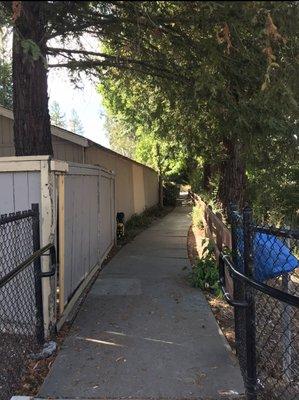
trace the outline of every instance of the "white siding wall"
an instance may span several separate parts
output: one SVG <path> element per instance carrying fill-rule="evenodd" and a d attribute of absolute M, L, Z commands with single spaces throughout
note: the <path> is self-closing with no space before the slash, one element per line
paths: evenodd
<path fill-rule="evenodd" d="M 34 330 L 35 318 L 35 298 L 27 293 L 34 293 L 34 276 L 32 266 L 25 271 L 22 272 L 2 288 L 0 288 L 0 331 L 6 331 L 7 326 L 15 331 L 24 334 L 28 334 Z M 30 209 L 32 203 L 40 203 L 40 173 L 33 171 L 31 172 L 6 172 L 0 173 L 0 214 L 6 214 L 18 211 L 22 211 Z M 3 278 L 7 273 L 11 271 L 32 254 L 34 250 L 33 245 L 32 230 L 30 224 L 24 220 L 12 223 L 0 225 L 0 278 Z M 21 297 L 16 296 L 19 290 L 27 291 L 26 305 Z"/>
<path fill-rule="evenodd" d="M 30 208 L 32 203 L 40 203 L 40 172 L 30 171 L 28 172 L 6 172 L 0 173 L 0 214 L 4 214 L 13 212 L 26 210 Z"/>

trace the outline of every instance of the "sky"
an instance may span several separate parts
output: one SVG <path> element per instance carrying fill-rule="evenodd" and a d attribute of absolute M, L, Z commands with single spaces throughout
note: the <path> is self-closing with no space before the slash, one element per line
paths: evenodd
<path fill-rule="evenodd" d="M 67 71 L 65 68 L 57 69 L 50 69 L 48 76 L 49 108 L 55 100 L 59 103 L 61 111 L 66 117 L 67 122 L 70 118 L 72 109 L 75 109 L 82 123 L 84 131 L 83 135 L 88 138 L 106 147 L 110 147 L 108 138 L 104 127 L 105 119 L 101 96 L 97 91 L 95 82 L 92 83 L 85 75 L 81 81 L 82 89 L 76 89 L 69 79 Z"/>
<path fill-rule="evenodd" d="M 102 105 L 102 99 L 96 88 L 96 82 L 89 79 L 82 74 L 82 79 L 80 82 L 81 89 L 76 89 L 70 79 L 66 68 L 50 68 L 48 75 L 48 83 L 49 109 L 51 109 L 51 104 L 55 101 L 59 104 L 61 111 L 65 115 L 66 123 L 70 119 L 72 109 L 75 109 L 83 126 L 84 131 L 83 135 L 97 143 L 110 148 L 108 136 L 104 126 L 105 122 L 105 111 Z M 86 50 L 98 51 L 100 46 L 98 39 L 86 34 L 81 36 L 81 42 Z M 2 44 L 9 54 L 12 50 L 12 32 L 8 31 Z M 76 48 L 77 44 L 70 41 L 68 45 L 72 48 Z M 54 46 L 60 43 L 54 39 L 52 43 Z M 50 61 L 59 61 L 59 60 L 50 56 Z"/>
<path fill-rule="evenodd" d="M 83 89 L 76 89 L 69 78 L 67 68 L 50 68 L 48 75 L 49 109 L 54 101 L 57 101 L 62 112 L 66 117 L 67 122 L 70 118 L 72 109 L 75 109 L 83 126 L 84 131 L 83 135 L 88 138 L 106 147 L 110 147 L 106 131 L 104 127 L 105 121 L 104 115 L 105 111 L 102 105 L 102 100 L 100 95 L 97 91 L 97 84 L 93 78 L 93 82 L 87 76 L 82 73 L 81 76 L 80 86 Z M 98 38 L 93 37 L 87 33 L 80 36 L 80 42 L 85 50 L 99 51 L 100 46 Z M 68 44 L 69 48 L 77 48 L 78 44 L 74 41 L 70 40 Z M 58 39 L 54 39 L 49 43 L 61 47 Z M 58 58 L 54 58 L 50 57 L 49 62 L 57 62 L 62 61 Z"/>

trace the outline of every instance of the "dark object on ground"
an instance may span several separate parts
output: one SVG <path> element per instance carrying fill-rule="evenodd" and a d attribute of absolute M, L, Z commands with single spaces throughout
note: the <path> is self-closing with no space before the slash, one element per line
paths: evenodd
<path fill-rule="evenodd" d="M 117 225 L 117 237 L 120 238 L 124 236 L 125 231 L 125 227 L 124 220 L 125 216 L 123 212 L 118 212 L 116 217 Z"/>
<path fill-rule="evenodd" d="M 36 360 L 40 360 L 45 359 L 51 356 L 56 352 L 57 348 L 57 343 L 54 341 L 50 341 L 46 343 L 45 343 L 41 352 L 34 354 L 31 355 L 30 358 Z"/>

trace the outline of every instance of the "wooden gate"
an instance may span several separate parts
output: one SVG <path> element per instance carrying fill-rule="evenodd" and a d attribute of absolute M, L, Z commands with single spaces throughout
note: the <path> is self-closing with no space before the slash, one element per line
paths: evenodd
<path fill-rule="evenodd" d="M 69 163 L 69 172 L 59 176 L 58 181 L 59 226 L 58 230 L 59 244 L 59 302 L 60 314 L 65 313 L 65 307 L 70 304 L 70 308 L 99 267 L 114 243 L 115 235 L 114 174 L 96 166 Z"/>

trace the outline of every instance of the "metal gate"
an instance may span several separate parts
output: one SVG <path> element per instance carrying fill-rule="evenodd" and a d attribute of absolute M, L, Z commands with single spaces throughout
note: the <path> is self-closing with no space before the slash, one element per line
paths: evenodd
<path fill-rule="evenodd" d="M 44 340 L 43 308 L 42 299 L 42 277 L 53 273 L 54 269 L 50 273 L 42 274 L 40 259 L 41 255 L 51 255 L 52 264 L 55 264 L 54 246 L 50 244 L 40 249 L 39 232 L 39 209 L 37 204 L 33 204 L 31 209 L 6 215 L 0 215 L 0 400 L 7 400 L 17 390 L 24 372 L 30 359 L 30 355 L 38 351 Z"/>
<path fill-rule="evenodd" d="M 232 251 L 223 251 L 220 256 L 220 279 L 223 293 L 228 303 L 235 307 L 235 330 L 237 354 L 244 379 L 247 399 L 252 400 L 260 399 L 267 400 L 292 400 L 299 399 L 299 275 L 298 266 L 299 240 L 299 230 L 279 229 L 268 226 L 261 226 L 254 223 L 251 209 L 246 207 L 241 215 L 232 207 L 229 214 L 232 236 Z"/>

